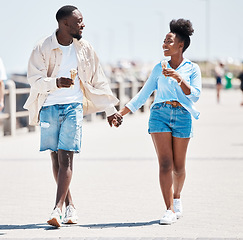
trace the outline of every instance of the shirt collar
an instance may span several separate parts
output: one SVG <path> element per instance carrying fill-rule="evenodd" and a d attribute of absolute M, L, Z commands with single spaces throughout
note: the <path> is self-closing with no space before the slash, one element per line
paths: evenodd
<path fill-rule="evenodd" d="M 186 58 L 185 57 L 179 66 L 178 66 L 176 70 L 177 70 L 183 66 L 187 63 L 191 63 L 192 62 L 188 59 Z"/>
<path fill-rule="evenodd" d="M 59 48 L 59 44 L 57 40 L 56 35 L 57 30 L 52 34 L 51 41 L 51 47 L 52 49 L 56 49 Z"/>
<path fill-rule="evenodd" d="M 59 44 L 57 40 L 56 33 L 58 29 L 52 34 L 51 41 L 51 49 L 54 49 L 52 50 L 59 48 Z M 78 40 L 73 38 L 73 43 L 77 45 L 78 43 L 82 46 L 83 46 L 83 42 L 82 39 L 78 41 Z"/>

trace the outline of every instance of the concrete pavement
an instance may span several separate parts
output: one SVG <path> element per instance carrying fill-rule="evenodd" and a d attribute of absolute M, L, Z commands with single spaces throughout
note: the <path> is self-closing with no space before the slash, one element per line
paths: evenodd
<path fill-rule="evenodd" d="M 38 153 L 39 132 L 29 133 L 21 132 L 15 137 L 0 137 L 0 239 L 132 239 L 212 239 L 243 239 L 243 204 L 243 107 L 240 108 L 241 92 L 236 90 L 223 91 L 221 104 L 216 104 L 215 90 L 205 90 L 196 106 L 201 112 L 200 120 L 194 122 L 194 137 L 190 143 L 187 160 L 187 178 L 182 194 L 184 217 L 171 226 L 162 226 L 157 223 L 164 212 L 165 208 L 160 191 L 158 180 L 158 166 L 154 149 L 149 135 L 147 131 L 148 113 L 137 113 L 125 117 L 123 125 L 118 129 L 108 127 L 106 121 L 99 121 L 92 123 L 84 123 L 83 134 L 82 153 L 75 156 L 74 171 L 71 190 L 79 217 L 79 224 L 71 226 L 64 226 L 59 229 L 50 228 L 46 223 L 54 204 L 56 187 L 52 175 L 49 153 Z"/>

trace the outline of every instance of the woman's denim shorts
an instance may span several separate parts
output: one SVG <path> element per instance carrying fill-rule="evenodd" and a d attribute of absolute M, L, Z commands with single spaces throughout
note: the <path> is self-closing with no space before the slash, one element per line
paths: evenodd
<path fill-rule="evenodd" d="M 171 132 L 173 137 L 184 138 L 190 138 L 193 136 L 192 125 L 192 119 L 191 115 L 184 107 L 180 106 L 174 107 L 171 105 L 164 102 L 160 102 L 162 103 L 157 103 L 153 106 L 152 106 L 150 115 L 148 132 L 150 133 L 163 132 Z"/>
<path fill-rule="evenodd" d="M 60 149 L 68 151 L 72 151 L 77 153 L 80 152 L 81 145 L 82 131 L 83 107 L 81 103 L 71 103 L 69 104 L 61 104 L 49 106 L 45 106 L 41 108 L 40 115 L 41 139 L 40 147 L 40 151 L 50 150 L 53 151 L 57 151 Z"/>

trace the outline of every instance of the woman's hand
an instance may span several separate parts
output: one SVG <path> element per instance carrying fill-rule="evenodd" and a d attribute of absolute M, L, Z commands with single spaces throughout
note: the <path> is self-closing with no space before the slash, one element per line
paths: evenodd
<path fill-rule="evenodd" d="M 130 112 L 130 109 L 126 107 L 122 108 L 118 113 L 119 114 L 123 117 L 125 115 Z M 118 124 L 120 123 L 115 119 L 113 119 L 112 123 L 115 127 L 119 127 L 121 124 L 122 123 Z"/>
<path fill-rule="evenodd" d="M 162 73 L 163 73 L 165 77 L 171 77 L 175 79 L 178 83 L 182 90 L 185 94 L 186 95 L 190 95 L 191 93 L 191 88 L 189 84 L 184 80 L 183 79 L 178 73 L 178 72 L 171 68 L 163 69 Z"/>
<path fill-rule="evenodd" d="M 171 77 L 178 81 L 179 83 L 181 80 L 181 78 L 177 71 L 173 70 L 175 69 L 169 68 L 165 68 L 167 69 L 163 69 L 162 74 L 166 77 Z"/>
<path fill-rule="evenodd" d="M 122 115 L 118 112 L 112 115 L 107 117 L 108 122 L 111 127 L 112 127 L 112 124 L 117 127 L 119 127 L 122 123 L 123 119 Z"/>

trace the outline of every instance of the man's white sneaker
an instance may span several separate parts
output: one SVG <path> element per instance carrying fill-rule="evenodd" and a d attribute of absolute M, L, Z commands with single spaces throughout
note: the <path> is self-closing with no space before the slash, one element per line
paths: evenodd
<path fill-rule="evenodd" d="M 176 222 L 177 218 L 175 213 L 170 210 L 167 210 L 164 215 L 160 220 L 160 224 L 165 224 L 169 225 Z"/>
<path fill-rule="evenodd" d="M 178 220 L 181 216 L 182 218 L 182 213 L 183 211 L 181 199 L 173 199 L 173 204 L 175 213 L 177 217 Z"/>
<path fill-rule="evenodd" d="M 63 220 L 63 223 L 66 224 L 76 224 L 78 220 L 78 218 L 76 210 L 72 205 L 70 205 L 66 207 L 65 216 Z"/>
<path fill-rule="evenodd" d="M 61 210 L 57 207 L 56 207 L 51 214 L 50 218 L 47 222 L 48 224 L 56 227 L 60 227 L 61 226 L 62 214 Z"/>

